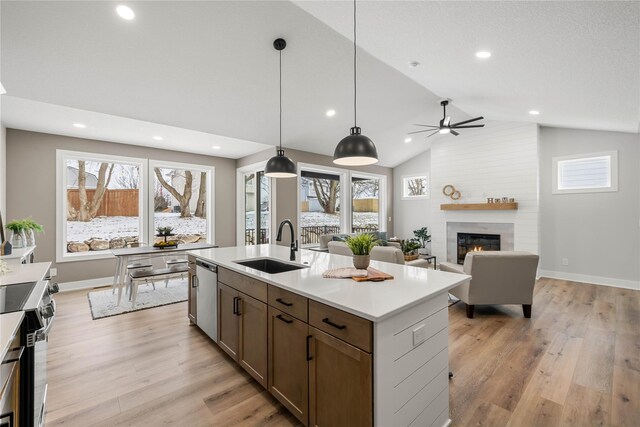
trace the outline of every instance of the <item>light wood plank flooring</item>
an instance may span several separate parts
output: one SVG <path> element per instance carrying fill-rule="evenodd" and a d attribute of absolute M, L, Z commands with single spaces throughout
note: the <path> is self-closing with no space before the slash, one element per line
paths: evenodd
<path fill-rule="evenodd" d="M 450 367 L 455 376 L 450 383 L 450 410 L 454 426 L 640 426 L 640 292 L 542 278 L 536 285 L 532 319 L 523 319 L 521 306 L 477 307 L 475 319 L 467 319 L 462 303 L 450 307 Z M 93 321 L 90 315 L 85 291 L 55 295 L 58 305 L 57 322 L 51 335 L 49 350 L 49 392 L 47 426 L 152 426 L 165 425 L 188 426 L 296 426 L 296 420 L 195 327 L 189 326 L 186 316 L 186 304 L 182 303 Z"/>

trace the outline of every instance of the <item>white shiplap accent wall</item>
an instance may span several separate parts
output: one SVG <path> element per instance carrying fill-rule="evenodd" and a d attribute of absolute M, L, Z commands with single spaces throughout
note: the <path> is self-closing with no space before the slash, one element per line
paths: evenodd
<path fill-rule="evenodd" d="M 470 129 L 456 137 L 452 136 L 443 137 L 434 142 L 431 149 L 431 159 L 432 253 L 442 260 L 446 260 L 447 222 L 514 223 L 514 250 L 523 250 L 539 253 L 538 233 L 539 219 L 538 175 L 539 166 L 538 145 L 538 128 L 537 124 L 521 123 L 489 122 L 483 129 Z M 440 204 L 453 202 L 442 194 L 442 188 L 448 184 L 452 184 L 463 194 L 458 203 L 483 203 L 489 197 L 514 197 L 519 204 L 519 209 L 514 211 L 440 211 Z"/>

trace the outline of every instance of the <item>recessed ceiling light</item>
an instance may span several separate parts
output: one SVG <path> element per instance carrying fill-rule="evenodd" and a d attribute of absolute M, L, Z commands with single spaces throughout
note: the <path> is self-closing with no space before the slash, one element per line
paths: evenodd
<path fill-rule="evenodd" d="M 417 61 L 412 61 L 408 63 L 409 66 L 413 68 L 416 68 L 420 66 L 421 64 Z"/>
<path fill-rule="evenodd" d="M 73 126 L 77 128 L 83 129 L 87 127 L 86 125 L 79 123 L 74 123 Z"/>
<path fill-rule="evenodd" d="M 491 53 L 487 51 L 478 51 L 476 54 L 476 56 L 477 58 L 486 59 L 491 57 Z"/>
<path fill-rule="evenodd" d="M 135 18 L 135 14 L 131 8 L 127 6 L 123 5 L 119 5 L 116 9 L 117 14 L 123 19 L 128 20 L 132 20 Z"/>
<path fill-rule="evenodd" d="M 439 133 L 442 134 L 446 134 L 450 133 L 450 129 L 448 128 L 443 128 L 439 130 Z"/>
<path fill-rule="evenodd" d="M 162 141 L 163 139 L 163 137 L 161 136 L 154 136 L 151 138 L 157 141 Z"/>
<path fill-rule="evenodd" d="M 406 143 L 410 143 L 412 140 L 412 138 L 408 138 L 410 137 L 404 139 L 405 144 Z"/>
<path fill-rule="evenodd" d="M 221 148 L 220 146 L 214 145 L 216 146 L 212 146 L 212 149 L 216 150 L 220 150 Z"/>
<path fill-rule="evenodd" d="M 331 109 L 327 111 L 326 114 L 327 117 L 333 117 L 336 113 L 336 111 L 332 109 Z"/>
<path fill-rule="evenodd" d="M 530 110 L 529 113 L 531 115 L 539 115 L 540 113 L 539 111 L 535 110 Z"/>

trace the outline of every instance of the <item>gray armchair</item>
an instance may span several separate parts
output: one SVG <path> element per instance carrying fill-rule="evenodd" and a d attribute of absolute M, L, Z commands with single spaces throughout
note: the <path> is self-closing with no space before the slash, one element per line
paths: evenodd
<path fill-rule="evenodd" d="M 524 316 L 530 319 L 531 313 L 534 287 L 539 256 L 530 252 L 518 251 L 483 251 L 467 253 L 463 266 L 447 262 L 440 263 L 440 270 L 471 275 L 472 279 L 469 283 L 460 285 L 449 292 L 464 302 L 466 306 L 468 318 L 473 318 L 475 305 L 522 304 Z"/>

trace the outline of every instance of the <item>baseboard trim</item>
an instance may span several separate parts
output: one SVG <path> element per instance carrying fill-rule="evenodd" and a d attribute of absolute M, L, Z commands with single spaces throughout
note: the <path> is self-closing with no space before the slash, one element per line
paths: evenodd
<path fill-rule="evenodd" d="M 588 275 L 544 270 L 540 270 L 540 276 L 556 279 L 600 285 L 635 290 L 640 290 L 640 281 L 627 280 Z"/>
<path fill-rule="evenodd" d="M 59 286 L 60 292 L 67 292 L 85 289 L 92 289 L 98 287 L 106 286 L 110 286 L 113 282 L 113 275 L 108 277 L 100 278 L 69 282 L 63 282 L 58 284 Z"/>

